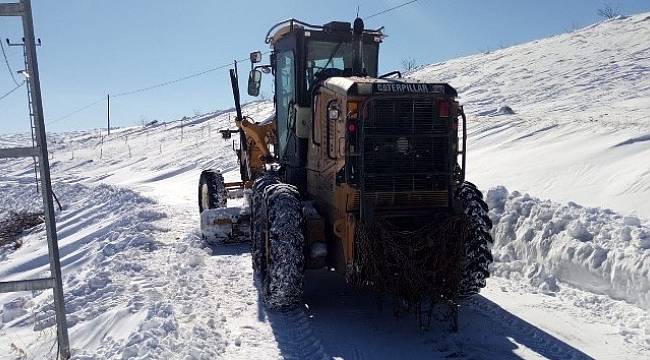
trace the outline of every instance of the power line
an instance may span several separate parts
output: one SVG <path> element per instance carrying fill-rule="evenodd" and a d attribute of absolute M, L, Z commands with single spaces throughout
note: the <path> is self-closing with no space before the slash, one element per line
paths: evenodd
<path fill-rule="evenodd" d="M 19 87 L 23 84 L 20 84 L 17 80 L 11 67 L 8 60 L 7 55 L 5 51 L 4 44 L 3 46 L 2 41 L 0 41 L 0 48 L 1 48 L 5 63 L 8 70 L 13 81 L 16 85 L 18 87 Z"/>
<path fill-rule="evenodd" d="M 52 124 L 66 119 L 76 114 L 93 106 L 103 102 L 107 100 L 103 97 L 101 99 L 88 104 L 73 111 L 63 116 L 47 122 L 46 124 Z"/>
<path fill-rule="evenodd" d="M 387 13 L 389 12 L 408 5 L 416 2 L 420 0 L 412 0 L 410 1 L 409 1 L 393 7 L 391 8 L 386 9 L 374 14 L 364 17 L 364 19 L 369 19 L 376 16 Z"/>
<path fill-rule="evenodd" d="M 235 63 L 231 62 L 226 64 L 225 64 L 188 75 L 175 79 L 163 82 L 149 86 L 132 90 L 122 92 L 110 95 L 114 98 L 126 96 L 135 94 L 170 85 L 197 77 L 212 72 L 232 66 Z M 102 98 L 77 109 L 63 116 L 51 121 L 47 122 L 49 124 L 55 123 L 66 119 L 93 106 L 106 101 L 106 98 L 102 97 Z M 367 19 L 384 14 L 416 2 L 420 0 L 412 0 L 364 17 Z M 6 65 L 14 81 L 18 86 L 0 98 L 0 100 L 7 96 L 25 83 L 19 85 L 14 76 L 5 53 L 4 46 L 2 50 Z M 248 60 L 248 57 L 246 57 L 234 61 L 243 61 Z M 268 54 L 271 51 L 267 51 L 262 54 Z"/>
<path fill-rule="evenodd" d="M 235 63 L 231 62 L 216 67 L 204 70 L 203 71 L 188 75 L 176 79 L 137 89 L 123 92 L 111 95 L 111 97 L 120 97 L 134 94 L 174 84 L 183 81 L 197 77 L 218 70 L 226 68 L 233 65 Z M 243 61 L 248 60 L 248 57 L 237 60 L 235 61 Z"/>
<path fill-rule="evenodd" d="M 126 96 L 135 94 L 170 85 L 197 77 L 212 72 L 232 66 L 235 63 L 231 62 L 219 66 L 171 80 L 145 87 L 132 90 L 126 91 L 111 95 L 114 98 Z M 55 123 L 66 119 L 93 106 L 106 101 L 106 98 L 102 97 L 102 98 L 77 109 L 63 116 L 51 121 L 47 122 L 49 124 Z M 8 61 L 4 48 L 0 41 L 0 46 L 2 46 L 3 57 L 13 80 L 18 85 L 8 93 L 0 97 L 1 100 L 22 86 L 24 83 L 19 84 L 15 78 Z M 420 0 L 412 0 L 364 17 L 367 19 L 384 14 L 416 2 Z M 243 61 L 248 60 L 248 57 L 236 60 L 237 61 Z M 270 53 L 267 51 L 262 54 Z"/>
<path fill-rule="evenodd" d="M 0 95 L 0 100 L 2 100 L 14 92 L 25 84 L 25 81 L 21 82 L 23 83 L 18 83 L 17 86 L 12 89 L 8 92 L 1 96 Z"/>
<path fill-rule="evenodd" d="M 112 98 L 121 97 L 135 94 L 174 84 L 180 82 L 187 80 L 234 65 L 234 61 L 229 63 L 225 64 L 188 75 L 172 80 L 141 88 L 109 95 Z M 63 116 L 46 123 L 50 124 L 65 120 L 70 117 L 91 107 L 107 100 L 104 96 L 101 99 L 90 103 L 79 108 Z M 246 57 L 247 58 L 236 59 L 237 62 L 248 60 L 250 58 Z M 262 54 L 267 54 L 271 51 L 267 51 Z"/>
<path fill-rule="evenodd" d="M 180 82 L 186 80 L 200 76 L 205 74 L 211 72 L 224 68 L 231 65 L 231 63 L 217 67 L 209 69 L 196 73 L 179 78 L 172 80 L 167 81 L 153 85 L 137 89 L 122 92 L 111 95 L 114 97 L 120 97 L 139 93 L 162 87 Z"/>

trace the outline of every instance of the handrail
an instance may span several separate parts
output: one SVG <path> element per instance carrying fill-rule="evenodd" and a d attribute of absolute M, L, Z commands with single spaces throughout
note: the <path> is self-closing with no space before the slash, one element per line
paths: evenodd
<path fill-rule="evenodd" d="M 463 145 L 462 156 L 461 181 L 465 181 L 465 176 L 466 154 L 466 144 L 467 140 L 466 123 L 466 116 L 464 112 L 464 107 L 460 105 L 460 112 L 463 122 L 463 130 L 462 141 Z"/>
<path fill-rule="evenodd" d="M 311 141 L 314 146 L 316 146 L 320 147 L 321 145 L 320 141 L 317 142 L 316 139 L 315 129 L 316 125 L 316 115 L 315 117 L 316 111 L 315 112 L 316 107 L 315 105 L 316 100 L 316 96 L 320 96 L 320 92 L 317 92 L 317 91 L 321 85 L 319 84 L 320 85 L 316 85 L 312 91 L 311 102 L 312 100 L 311 111 L 311 115 L 312 113 L 311 120 L 312 120 L 311 127 L 311 131 L 312 137 Z M 319 138 L 321 134 L 322 136 L 322 129 L 320 129 Z"/>
<path fill-rule="evenodd" d="M 378 77 L 381 79 L 386 78 L 393 75 L 398 75 L 398 78 L 402 78 L 402 75 L 400 71 L 399 70 L 395 70 L 384 74 Z"/>
<path fill-rule="evenodd" d="M 321 25 L 315 25 L 311 24 L 298 20 L 294 18 L 290 18 L 279 22 L 273 25 L 268 31 L 265 37 L 265 43 L 268 44 L 271 42 L 271 32 L 277 28 L 283 25 L 288 24 L 292 25 L 295 23 L 304 27 L 316 30 L 323 30 L 325 26 Z M 371 34 L 378 34 L 378 35 L 382 34 L 383 27 L 376 29 L 364 29 L 364 33 Z"/>

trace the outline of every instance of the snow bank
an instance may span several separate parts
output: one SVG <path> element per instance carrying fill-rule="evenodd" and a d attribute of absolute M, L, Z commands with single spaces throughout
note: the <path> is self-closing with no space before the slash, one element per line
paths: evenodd
<path fill-rule="evenodd" d="M 213 300 L 221 293 L 241 310 L 242 299 L 246 296 L 256 299 L 253 283 L 244 274 L 250 271 L 250 257 L 242 261 L 244 270 L 225 276 L 223 267 L 215 266 L 216 274 L 207 275 L 206 263 L 212 261 L 211 248 L 206 248 L 197 231 L 198 219 L 187 214 L 195 214 L 194 202 L 173 209 L 131 190 L 107 184 L 93 186 L 77 177 L 70 177 L 54 172 L 54 189 L 65 208 L 56 214 L 69 333 L 75 359 L 213 359 L 222 357 L 226 347 L 239 349 L 234 338 L 240 335 L 241 320 L 220 308 L 225 299 Z M 0 294 L 0 354 L 21 358 L 22 353 L 49 359 L 56 358 L 54 309 L 50 291 Z M 0 248 L 0 279 L 4 281 L 48 276 L 49 271 L 43 226 L 22 238 L 24 244 L 18 249 Z M 28 209 L 39 206 L 40 197 L 29 177 L 31 172 L 21 171 L 21 162 L 0 162 L 0 173 L 5 176 L 0 182 L 0 214 L 26 202 Z M 236 295 L 230 294 L 233 276 L 248 286 Z M 85 162 L 86 170 L 97 165 L 92 162 Z M 253 301 L 246 299 L 252 310 L 257 309 Z M 216 279 L 225 283 L 218 286 L 211 283 Z M 256 324 L 257 318 L 251 314 L 251 323 Z M 261 338 L 267 339 L 273 335 L 261 334 Z M 190 189 L 194 196 L 195 185 Z M 225 326 L 233 318 L 232 325 Z"/>
<path fill-rule="evenodd" d="M 74 184 L 59 182 L 53 188 L 64 205 L 64 211 L 56 214 L 68 324 L 76 347 L 81 342 L 86 349 L 91 350 L 101 344 L 100 340 L 116 341 L 130 334 L 129 328 L 137 325 L 147 312 L 134 299 L 138 279 L 147 277 L 150 270 L 145 258 L 160 247 L 153 234 L 167 231 L 158 224 L 166 216 L 155 202 L 129 190 L 103 185 L 92 187 L 78 183 Z M 22 346 L 28 345 L 22 350 L 42 352 L 37 347 L 50 344 L 45 334 L 52 332 L 55 322 L 52 296 L 50 291 L 37 291 L 29 294 L 21 293 L 0 294 L 0 335 L 0 352 L 11 341 Z M 3 281 L 43 277 L 49 274 L 48 254 L 43 226 L 23 238 L 23 245 L 17 250 L 5 247 L 0 249 L 0 277 Z M 30 208 L 38 206 L 40 198 L 33 184 L 24 184 L 20 186 L 2 186 L 0 194 L 0 213 L 15 209 L 17 202 L 27 204 Z M 24 334 L 18 343 L 8 335 L 17 332 Z M 100 324 L 103 329 L 100 338 L 93 327 Z M 130 286 L 125 286 L 124 279 L 136 281 Z M 156 283 L 151 280 L 150 287 Z"/>
<path fill-rule="evenodd" d="M 544 292 L 557 292 L 557 281 L 566 282 L 578 288 L 634 303 L 650 310 L 650 225 L 633 216 L 623 216 L 607 209 L 583 207 L 572 202 L 562 205 L 546 200 L 541 200 L 516 191 L 510 192 L 500 185 L 487 193 L 487 201 L 490 208 L 490 216 L 494 224 L 493 231 L 494 242 L 493 253 L 495 259 L 493 274 L 509 278 L 524 278 Z"/>

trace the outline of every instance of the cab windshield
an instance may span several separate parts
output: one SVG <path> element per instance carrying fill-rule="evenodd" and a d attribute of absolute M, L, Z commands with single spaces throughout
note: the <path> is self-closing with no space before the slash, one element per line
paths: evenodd
<path fill-rule="evenodd" d="M 352 69 L 354 60 L 355 50 L 356 43 L 350 41 L 336 42 L 315 40 L 307 41 L 306 72 L 307 89 L 311 89 L 317 73 L 324 70 L 333 68 L 341 70 Z M 378 43 L 364 43 L 362 49 L 362 67 L 369 76 L 376 77 L 377 73 Z"/>

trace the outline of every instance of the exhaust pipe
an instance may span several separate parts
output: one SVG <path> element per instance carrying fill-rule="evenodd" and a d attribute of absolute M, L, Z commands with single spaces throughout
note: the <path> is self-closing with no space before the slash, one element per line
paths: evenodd
<path fill-rule="evenodd" d="M 356 44 L 354 56 L 353 67 L 353 74 L 357 76 L 367 76 L 366 71 L 363 67 L 363 39 L 362 35 L 364 30 L 364 24 L 361 18 L 357 17 L 354 21 L 353 26 L 353 37 Z"/>

